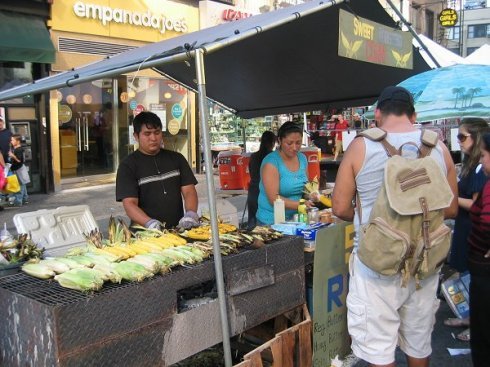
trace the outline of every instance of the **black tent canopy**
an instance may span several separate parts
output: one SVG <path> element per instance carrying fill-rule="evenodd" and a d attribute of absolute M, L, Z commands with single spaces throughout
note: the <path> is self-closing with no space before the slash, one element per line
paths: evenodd
<path fill-rule="evenodd" d="M 340 8 L 359 16 L 393 28 L 398 26 L 376 0 L 351 0 L 345 3 L 317 0 L 201 30 L 175 38 L 147 45 L 80 68 L 65 72 L 5 91 L 0 92 L 0 100 L 36 93 L 150 67 L 191 89 L 196 90 L 196 73 L 193 57 L 195 49 L 204 49 L 207 97 L 223 105 L 240 116 L 247 118 L 281 113 L 298 112 L 336 107 L 356 106 L 372 104 L 384 86 L 395 84 L 415 74 L 428 70 L 428 66 L 414 47 L 414 70 L 402 69 L 358 61 L 338 56 L 337 51 Z"/>

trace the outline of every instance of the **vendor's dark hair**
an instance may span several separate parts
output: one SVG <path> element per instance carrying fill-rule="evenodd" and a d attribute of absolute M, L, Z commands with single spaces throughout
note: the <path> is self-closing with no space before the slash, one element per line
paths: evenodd
<path fill-rule="evenodd" d="M 276 140 L 276 136 L 273 132 L 268 130 L 269 131 L 264 131 L 261 137 L 259 151 L 266 152 L 266 151 L 270 151 L 274 146 Z"/>
<path fill-rule="evenodd" d="M 409 103 L 401 101 L 395 101 L 389 100 L 381 103 L 377 107 L 383 115 L 388 115 L 392 114 L 396 116 L 401 116 L 405 115 L 411 117 L 415 113 L 415 109 L 413 105 Z"/>
<path fill-rule="evenodd" d="M 287 121 L 279 128 L 278 133 L 278 138 L 281 139 L 288 135 L 292 133 L 299 133 L 303 136 L 303 126 L 300 124 L 296 123 L 292 121 Z"/>
<path fill-rule="evenodd" d="M 136 116 L 133 121 L 133 129 L 134 133 L 139 134 L 141 131 L 143 125 L 144 125 L 148 128 L 158 128 L 162 129 L 162 123 L 160 119 L 155 113 L 147 111 L 143 111 Z"/>
<path fill-rule="evenodd" d="M 464 156 L 462 164 L 461 175 L 462 177 L 466 177 L 471 172 L 478 166 L 480 158 L 480 147 L 482 138 L 482 134 L 488 129 L 488 123 L 482 118 L 466 118 L 461 121 L 460 127 L 464 127 L 471 136 L 474 145 L 470 148 L 470 152 Z"/>

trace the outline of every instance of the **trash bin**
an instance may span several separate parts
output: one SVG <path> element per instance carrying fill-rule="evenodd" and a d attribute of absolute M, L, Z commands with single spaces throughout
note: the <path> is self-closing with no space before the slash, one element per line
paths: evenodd
<path fill-rule="evenodd" d="M 308 163 L 308 178 L 311 182 L 315 177 L 320 181 L 320 164 L 321 150 L 316 147 L 309 147 L 307 148 L 302 148 L 301 151 L 304 155 L 305 153 Z"/>

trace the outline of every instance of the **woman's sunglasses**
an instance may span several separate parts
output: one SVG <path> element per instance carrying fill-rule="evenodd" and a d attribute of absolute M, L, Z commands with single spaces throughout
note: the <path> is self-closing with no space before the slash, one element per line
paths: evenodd
<path fill-rule="evenodd" d="M 467 138 L 471 136 L 471 134 L 464 134 L 461 133 L 457 134 L 457 137 L 458 141 L 462 143 L 466 141 Z"/>

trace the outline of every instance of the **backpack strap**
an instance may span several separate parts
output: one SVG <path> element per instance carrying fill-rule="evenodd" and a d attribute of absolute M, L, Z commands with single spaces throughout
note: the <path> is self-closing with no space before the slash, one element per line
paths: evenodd
<path fill-rule="evenodd" d="M 433 148 L 437 145 L 438 139 L 438 134 L 434 131 L 426 129 L 422 130 L 421 138 L 421 142 L 419 158 L 422 158 L 428 156 L 431 152 Z"/>
<path fill-rule="evenodd" d="M 391 157 L 395 155 L 399 155 L 398 150 L 394 147 L 386 140 L 387 132 L 379 128 L 373 128 L 362 131 L 357 135 L 362 136 L 368 139 L 376 142 L 380 142 L 385 150 L 388 156 Z"/>

